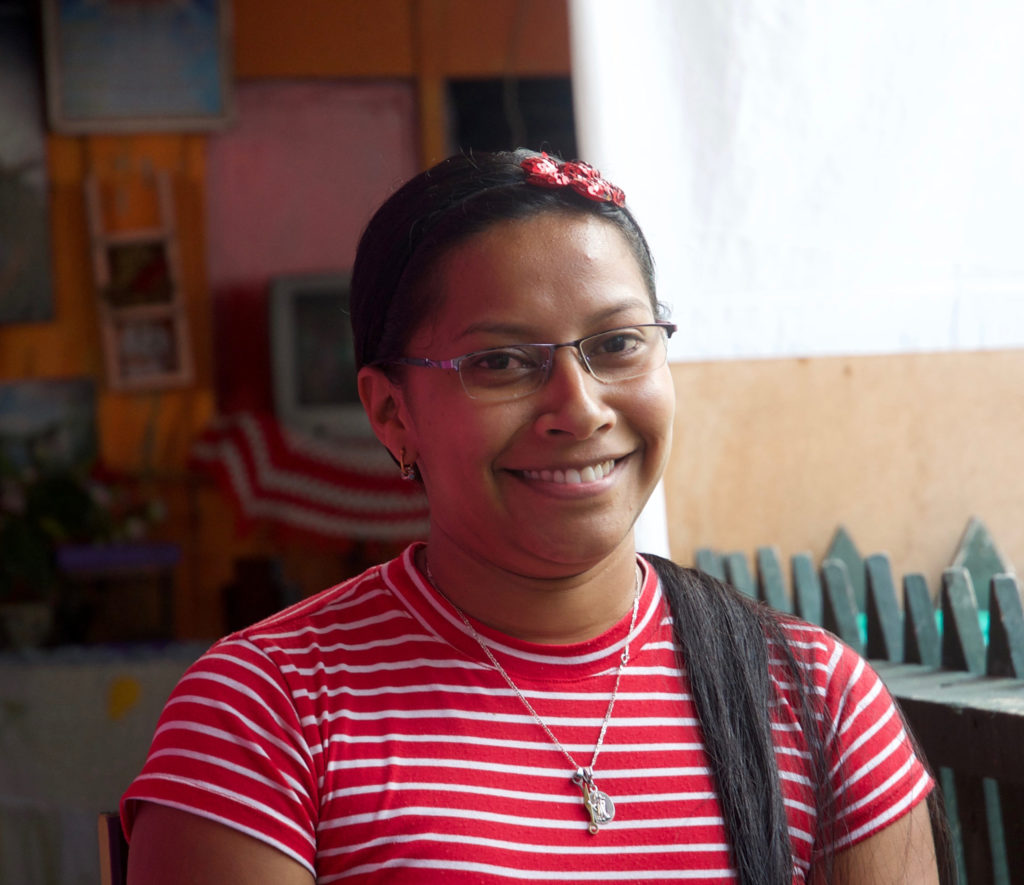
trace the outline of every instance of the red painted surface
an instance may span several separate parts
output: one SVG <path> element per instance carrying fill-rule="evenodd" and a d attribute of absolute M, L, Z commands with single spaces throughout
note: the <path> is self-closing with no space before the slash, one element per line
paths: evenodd
<path fill-rule="evenodd" d="M 237 91 L 237 121 L 230 130 L 209 139 L 207 169 L 208 275 L 213 304 L 218 403 L 221 411 L 270 409 L 270 376 L 266 294 L 272 277 L 293 273 L 349 270 L 359 235 L 375 208 L 395 187 L 417 171 L 415 101 L 413 84 L 386 82 L 276 80 L 239 83 Z"/>

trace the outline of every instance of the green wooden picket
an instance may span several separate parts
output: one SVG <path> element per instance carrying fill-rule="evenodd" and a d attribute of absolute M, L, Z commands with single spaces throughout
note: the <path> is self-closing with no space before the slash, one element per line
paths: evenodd
<path fill-rule="evenodd" d="M 756 587 L 745 555 L 737 552 L 725 554 L 724 559 L 726 580 L 746 595 L 755 599 L 757 595 Z"/>
<path fill-rule="evenodd" d="M 1024 677 L 1024 612 L 1019 591 L 1012 575 L 1004 574 L 993 577 L 990 587 L 990 615 L 986 670 L 989 676 Z"/>
<path fill-rule="evenodd" d="M 765 602 L 777 611 L 786 612 L 791 612 L 792 608 L 789 595 L 786 588 L 779 556 L 777 549 L 773 547 L 764 546 L 757 548 L 755 557 L 758 593 L 758 598 Z"/>
<path fill-rule="evenodd" d="M 935 611 L 925 579 L 921 574 L 907 574 L 903 578 L 904 598 L 904 660 L 909 663 L 921 664 L 937 669 L 941 663 L 941 643 L 935 616 Z"/>
<path fill-rule="evenodd" d="M 986 667 L 985 641 L 980 628 L 977 603 L 969 574 L 964 568 L 952 567 L 943 571 L 941 596 L 943 620 L 943 626 L 941 646 L 943 668 L 953 670 L 965 670 L 976 675 L 984 675 Z"/>
<path fill-rule="evenodd" d="M 720 580 L 726 580 L 724 557 L 713 550 L 709 548 L 702 548 L 697 550 L 696 555 L 696 568 Z"/>
<path fill-rule="evenodd" d="M 822 582 L 824 590 L 823 609 L 824 614 L 823 627 L 837 634 L 844 642 L 863 655 L 865 650 L 862 638 L 853 588 L 849 579 L 849 573 L 845 562 L 837 559 L 827 559 L 822 566 Z"/>
<path fill-rule="evenodd" d="M 993 576 L 990 583 L 989 604 L 990 617 L 986 670 L 990 677 L 1024 678 L 1024 615 L 1020 592 L 1012 575 L 1002 574 Z M 1008 881 L 1024 881 L 1024 784 L 1001 782 L 995 787 L 998 797 L 1007 870 L 1016 872 Z"/>
<path fill-rule="evenodd" d="M 867 634 L 866 654 L 870 658 L 901 662 L 904 655 L 904 637 L 902 620 L 888 557 L 883 554 L 876 554 L 865 558 L 866 580 Z"/>
<path fill-rule="evenodd" d="M 791 570 L 795 611 L 798 617 L 817 625 L 823 625 L 822 591 L 819 574 L 809 553 L 800 553 L 791 557 Z"/>
<path fill-rule="evenodd" d="M 828 549 L 823 558 L 823 562 L 832 559 L 843 561 L 847 569 L 847 578 L 853 594 L 854 603 L 861 612 L 865 609 L 866 585 L 863 559 L 849 531 L 843 526 L 839 526 L 833 536 Z"/>

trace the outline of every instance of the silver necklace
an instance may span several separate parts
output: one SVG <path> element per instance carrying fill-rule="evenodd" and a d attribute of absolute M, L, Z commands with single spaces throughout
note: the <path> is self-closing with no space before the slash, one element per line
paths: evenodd
<path fill-rule="evenodd" d="M 642 578 L 640 566 L 636 565 L 636 580 L 630 627 L 617 671 L 614 686 L 589 766 L 580 766 L 573 757 L 559 741 L 499 662 L 460 608 L 446 596 L 436 583 L 429 565 L 426 559 L 426 576 L 435 590 L 447 599 L 459 616 L 492 665 L 502 677 L 547 736 L 572 766 L 571 780 L 581 791 L 583 804 L 590 819 L 588 830 L 592 834 L 597 834 L 601 826 L 611 822 L 615 815 L 615 806 L 610 796 L 596 786 L 593 771 L 596 765 L 610 721 L 617 696 L 622 675 L 629 661 L 629 642 L 637 621 Z"/>

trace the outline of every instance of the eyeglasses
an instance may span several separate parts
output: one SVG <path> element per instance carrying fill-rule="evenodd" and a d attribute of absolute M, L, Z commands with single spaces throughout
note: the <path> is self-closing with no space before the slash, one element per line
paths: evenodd
<path fill-rule="evenodd" d="M 384 361 L 388 363 L 456 371 L 469 398 L 485 401 L 501 401 L 521 398 L 537 391 L 549 378 L 557 348 L 572 347 L 589 374 L 602 383 L 612 384 L 636 378 L 651 373 L 664 365 L 667 357 L 667 340 L 678 329 L 674 323 L 658 322 L 612 329 L 572 341 L 558 344 L 538 343 L 518 344 L 480 350 L 447 360 L 405 357 Z"/>

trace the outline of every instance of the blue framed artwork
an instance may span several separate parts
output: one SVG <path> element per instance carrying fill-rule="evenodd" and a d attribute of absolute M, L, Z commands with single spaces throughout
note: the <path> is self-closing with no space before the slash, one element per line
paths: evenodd
<path fill-rule="evenodd" d="M 16 474 L 28 469 L 74 469 L 88 466 L 95 459 L 98 449 L 96 417 L 96 384 L 90 377 L 39 379 L 0 383 L 0 476 L 13 470 Z"/>
<path fill-rule="evenodd" d="M 230 11 L 227 0 L 43 0 L 44 41 L 46 56 L 48 110 L 51 128 L 59 132 L 191 131 L 221 128 L 230 120 L 232 69 L 230 50 Z"/>

